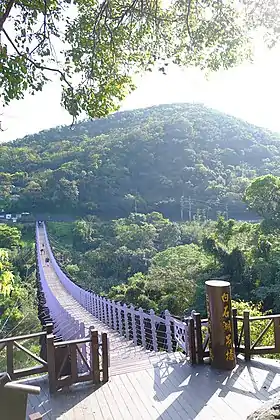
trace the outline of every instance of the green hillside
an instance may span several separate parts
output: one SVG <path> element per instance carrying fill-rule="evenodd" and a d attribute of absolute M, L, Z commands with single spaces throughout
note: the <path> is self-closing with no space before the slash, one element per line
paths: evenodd
<path fill-rule="evenodd" d="M 159 211 L 173 220 L 186 219 L 197 212 L 215 218 L 217 211 L 223 212 L 228 209 L 230 217 L 241 217 L 246 214 L 241 198 L 249 180 L 259 175 L 270 173 L 280 176 L 280 136 L 237 119 L 197 104 L 174 104 L 117 113 L 105 119 L 81 122 L 72 127 L 59 127 L 0 146 L 0 207 L 10 211 L 29 211 L 35 213 L 44 212 L 77 215 L 95 214 L 103 218 L 124 217 L 132 211 L 143 212 Z"/>

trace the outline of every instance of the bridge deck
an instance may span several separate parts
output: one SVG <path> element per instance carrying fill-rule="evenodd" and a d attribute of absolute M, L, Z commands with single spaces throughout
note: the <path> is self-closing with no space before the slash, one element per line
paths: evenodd
<path fill-rule="evenodd" d="M 38 411 L 44 414 L 44 419 L 78 420 L 82 419 L 109 420 L 230 420 L 245 420 L 247 416 L 264 402 L 280 391 L 280 366 L 275 364 L 270 365 L 265 362 L 253 361 L 246 366 L 242 360 L 232 373 L 214 371 L 208 366 L 199 366 L 191 367 L 185 362 L 170 364 L 163 361 L 156 366 L 118 375 L 112 376 L 109 382 L 97 389 L 90 386 L 79 387 L 59 393 L 52 397 L 49 397 L 47 380 L 35 379 L 28 381 L 41 386 L 42 390 L 40 396 L 33 396 L 29 398 L 28 413 Z"/>

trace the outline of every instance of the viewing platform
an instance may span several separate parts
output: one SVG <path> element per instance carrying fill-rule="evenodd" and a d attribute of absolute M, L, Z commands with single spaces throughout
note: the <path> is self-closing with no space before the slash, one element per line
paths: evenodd
<path fill-rule="evenodd" d="M 39 411 L 43 414 L 43 419 L 59 419 L 72 420 L 76 419 L 115 420 L 210 420 L 245 420 L 249 414 L 280 391 L 280 364 L 272 360 L 266 359 L 256 359 L 246 364 L 240 356 L 237 367 L 231 372 L 220 372 L 212 369 L 206 365 L 197 365 L 191 366 L 185 361 L 171 363 L 164 360 L 157 362 L 154 366 L 144 367 L 137 363 L 126 372 L 110 376 L 109 382 L 97 388 L 93 388 L 92 385 L 74 386 L 70 389 L 59 392 L 53 396 L 49 395 L 47 377 L 30 380 L 27 383 L 39 385 L 41 389 L 41 395 L 29 397 L 28 413 Z"/>

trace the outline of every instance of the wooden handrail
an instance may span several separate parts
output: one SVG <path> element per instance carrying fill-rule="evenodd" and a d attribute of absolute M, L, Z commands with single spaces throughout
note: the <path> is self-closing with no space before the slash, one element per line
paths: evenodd
<path fill-rule="evenodd" d="M 78 339 L 66 341 L 59 341 L 54 343 L 55 348 L 56 347 L 59 347 L 67 345 L 76 344 L 82 344 L 91 342 L 91 339 L 88 337 L 84 338 Z"/>
<path fill-rule="evenodd" d="M 270 314 L 272 315 L 255 316 L 251 317 L 250 315 L 249 320 L 250 321 L 258 321 L 265 320 L 269 319 L 280 318 L 280 314 Z M 244 320 L 243 316 L 237 315 L 236 318 L 238 321 L 242 321 Z"/>
<path fill-rule="evenodd" d="M 40 331 L 42 332 L 34 333 L 26 335 L 19 336 L 6 338 L 4 339 L 0 339 L 0 344 L 5 344 L 9 342 L 15 341 L 19 341 L 26 340 L 32 338 L 43 336 L 47 334 L 46 331 Z"/>
<path fill-rule="evenodd" d="M 250 321 L 257 321 L 269 319 L 280 318 L 280 314 L 272 314 L 270 315 L 259 316 L 253 317 L 249 317 Z"/>

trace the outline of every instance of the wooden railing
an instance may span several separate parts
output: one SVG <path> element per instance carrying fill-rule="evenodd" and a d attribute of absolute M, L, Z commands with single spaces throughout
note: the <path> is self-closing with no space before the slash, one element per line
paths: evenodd
<path fill-rule="evenodd" d="M 48 373 L 49 375 L 49 382 L 50 392 L 54 393 L 60 388 L 71 385 L 75 383 L 91 381 L 95 384 L 100 384 L 100 382 L 107 382 L 109 377 L 108 370 L 109 364 L 108 345 L 107 334 L 102 332 L 100 341 L 98 331 L 90 330 L 90 336 L 88 337 L 75 340 L 54 342 L 54 334 L 47 334 Z M 63 350 L 62 351 L 59 358 L 59 350 Z"/>
<path fill-rule="evenodd" d="M 35 338 L 40 338 L 47 335 L 46 331 L 36 333 L 14 337 L 2 339 L 0 341 L 0 351 L 4 351 L 6 348 L 6 370 L 12 380 L 13 380 L 29 376 L 31 375 L 44 373 L 48 371 L 48 365 L 47 361 L 43 359 L 31 351 L 19 342 L 25 342 L 29 340 L 33 340 Z M 23 352 L 32 359 L 39 363 L 39 365 L 24 368 L 20 369 L 15 369 L 15 351 L 19 350 Z"/>
<path fill-rule="evenodd" d="M 252 355 L 263 355 L 280 354 L 280 314 L 275 315 L 251 316 L 248 310 L 244 311 L 242 316 L 237 315 L 237 309 L 232 309 L 233 319 L 233 329 L 235 354 L 244 354 L 246 361 L 250 361 Z M 209 357 L 209 350 L 208 346 L 209 342 L 208 319 L 201 319 L 200 313 L 194 313 L 192 324 L 189 324 L 189 337 L 190 355 L 192 363 L 203 363 L 204 358 Z M 256 338 L 252 341 L 252 335 Z M 272 333 L 269 338 L 268 333 Z"/>
<path fill-rule="evenodd" d="M 89 336 L 81 339 L 66 341 L 58 341 L 53 332 L 53 328 L 52 324 L 46 324 L 46 331 L 15 337 L 0 339 L 0 351 L 6 350 L 6 371 L 12 380 L 27 377 L 36 374 L 48 373 L 50 393 L 52 393 L 61 388 L 79 382 L 91 381 L 95 384 L 108 381 L 109 360 L 108 343 L 107 334 L 103 333 L 99 336 L 98 331 L 90 330 Z M 46 345 L 45 352 L 46 356 L 44 359 L 31 351 L 19 342 L 41 338 L 45 339 L 40 343 Z M 40 363 L 39 365 L 28 367 L 21 369 L 15 369 L 15 353 L 18 349 L 35 361 Z"/>
<path fill-rule="evenodd" d="M 246 361 L 249 361 L 252 355 L 280 354 L 280 314 L 251 317 L 249 311 L 244 311 L 242 316 L 238 316 L 236 310 L 233 310 L 233 321 L 235 341 L 235 349 L 236 353 L 244 353 Z M 252 328 L 255 328 L 254 335 L 258 334 L 257 337 L 253 342 L 252 337 Z M 268 332 L 273 332 L 273 338 L 269 340 Z"/>

